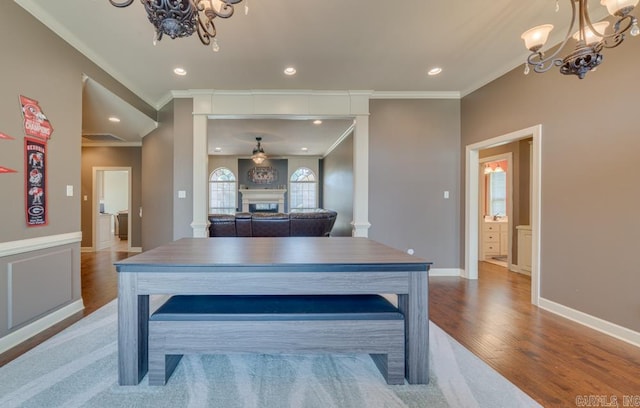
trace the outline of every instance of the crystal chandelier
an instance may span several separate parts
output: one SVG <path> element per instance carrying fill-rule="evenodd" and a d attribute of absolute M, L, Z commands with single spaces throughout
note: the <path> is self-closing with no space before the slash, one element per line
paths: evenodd
<path fill-rule="evenodd" d="M 218 51 L 219 47 L 215 38 L 216 32 L 214 21 L 215 17 L 228 18 L 234 14 L 234 5 L 244 0 L 140 0 L 147 12 L 149 21 L 153 24 L 156 30 L 153 41 L 154 45 L 166 34 L 173 39 L 180 37 L 189 37 L 196 31 L 203 45 L 212 45 L 213 51 Z M 131 5 L 134 0 L 128 0 L 120 2 L 113 0 L 108 0 L 113 6 L 121 8 Z M 248 14 L 248 7 L 245 2 L 245 14 Z"/>
<path fill-rule="evenodd" d="M 252 156 L 251 157 L 253 161 L 257 164 L 260 164 L 264 162 L 264 161 L 267 157 L 261 145 L 261 142 L 262 138 L 260 137 L 256 137 L 257 145 L 253 150 Z"/>
<path fill-rule="evenodd" d="M 529 74 L 529 66 L 532 66 L 535 72 L 540 73 L 546 72 L 554 66 L 559 66 L 561 73 L 566 75 L 573 74 L 583 79 L 587 72 L 596 68 L 603 61 L 602 48 L 613 48 L 619 45 L 624 39 L 627 32 L 636 37 L 640 32 L 637 22 L 637 18 L 630 14 L 640 0 L 601 0 L 601 4 L 606 6 L 610 15 L 618 18 L 613 27 L 613 31 L 609 33 L 605 32 L 609 25 L 607 21 L 592 23 L 590 18 L 586 0 L 569 0 L 572 7 L 572 17 L 570 25 L 564 40 L 558 48 L 552 55 L 548 56 L 541 50 L 546 42 L 553 25 L 547 24 L 535 27 L 522 34 L 525 45 L 532 53 L 528 58 L 525 67 L 525 74 Z M 572 36 L 577 42 L 575 50 L 564 58 L 556 58 Z M 571 36 L 577 19 L 579 29 Z M 559 8 L 558 0 L 556 0 L 556 12 Z"/>

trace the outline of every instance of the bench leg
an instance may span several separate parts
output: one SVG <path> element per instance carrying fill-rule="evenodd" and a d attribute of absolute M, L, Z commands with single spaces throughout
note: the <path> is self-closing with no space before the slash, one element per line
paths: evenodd
<path fill-rule="evenodd" d="M 405 378 L 404 379 L 405 373 L 405 358 L 404 353 L 400 351 L 401 352 L 392 352 L 388 354 L 371 354 L 372 359 L 386 380 L 389 385 L 399 385 L 404 384 Z"/>
<path fill-rule="evenodd" d="M 171 375 L 182 358 L 182 355 L 166 355 L 160 351 L 152 350 L 150 348 L 149 357 L 149 385 L 156 386 L 165 385 Z"/>

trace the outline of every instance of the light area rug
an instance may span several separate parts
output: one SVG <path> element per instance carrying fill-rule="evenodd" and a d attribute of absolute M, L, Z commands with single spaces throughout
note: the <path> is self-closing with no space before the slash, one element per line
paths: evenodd
<path fill-rule="evenodd" d="M 149 387 L 146 376 L 138 386 L 119 386 L 117 378 L 117 301 L 113 301 L 0 369 L 0 408 L 19 407 L 92 407 L 139 407 L 302 408 L 324 408 L 477 407 L 539 407 L 537 403 L 458 343 L 434 324 L 430 322 L 430 383 L 426 385 L 388 385 L 368 355 L 269 355 L 261 354 L 185 355 L 166 385 Z"/>

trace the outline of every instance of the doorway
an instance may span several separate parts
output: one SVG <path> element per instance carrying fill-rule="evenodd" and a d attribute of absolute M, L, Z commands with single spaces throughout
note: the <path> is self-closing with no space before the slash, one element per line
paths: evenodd
<path fill-rule="evenodd" d="M 484 149 L 480 151 L 479 186 L 479 256 L 480 260 L 496 264 L 510 269 L 512 262 L 512 251 L 514 214 L 513 207 L 513 177 L 514 173 L 513 156 L 512 152 L 489 156 L 493 151 L 489 149 Z"/>
<path fill-rule="evenodd" d="M 539 292 L 540 272 L 540 234 L 541 206 L 540 197 L 541 175 L 541 148 L 542 126 L 538 125 L 499 136 L 466 146 L 465 155 L 466 159 L 465 190 L 465 264 L 464 277 L 471 279 L 478 279 L 480 208 L 479 210 L 480 150 L 505 144 L 527 138 L 532 138 L 531 151 L 531 187 L 530 191 L 531 243 L 531 303 L 538 306 L 540 296 Z"/>
<path fill-rule="evenodd" d="M 93 167 L 93 199 L 94 207 L 92 213 L 92 223 L 93 229 L 92 246 L 94 250 L 131 251 L 129 232 L 131 228 L 131 192 L 131 167 Z"/>

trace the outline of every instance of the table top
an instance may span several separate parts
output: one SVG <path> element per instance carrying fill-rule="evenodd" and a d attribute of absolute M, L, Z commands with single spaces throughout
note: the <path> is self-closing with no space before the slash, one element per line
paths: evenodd
<path fill-rule="evenodd" d="M 178 267 L 182 270 L 205 271 L 219 270 L 232 271 L 243 271 L 258 270 L 262 272 L 269 271 L 349 271 L 365 270 L 370 271 L 427 271 L 431 264 L 425 260 L 366 238 L 340 237 L 295 237 L 267 238 L 218 237 L 214 238 L 184 238 L 120 261 L 115 263 L 117 272 L 140 272 L 171 270 Z"/>

